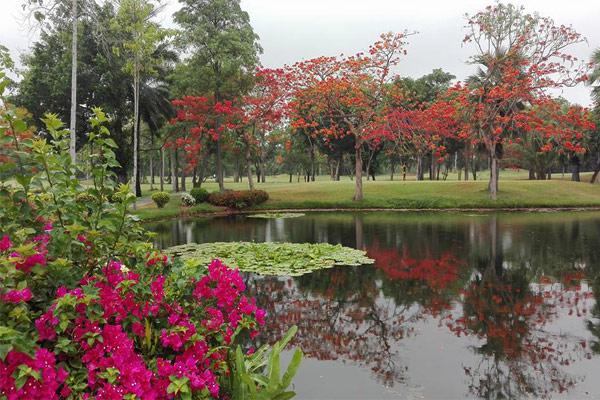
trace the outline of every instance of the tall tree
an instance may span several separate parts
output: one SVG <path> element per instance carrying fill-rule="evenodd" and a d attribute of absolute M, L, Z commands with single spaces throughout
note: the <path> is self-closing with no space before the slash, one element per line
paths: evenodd
<path fill-rule="evenodd" d="M 187 92 L 179 95 L 201 95 L 214 98 L 215 103 L 232 100 L 250 89 L 252 75 L 259 62 L 258 56 L 262 50 L 258 42 L 258 36 L 254 33 L 248 14 L 240 7 L 240 0 L 178 0 L 183 7 L 174 14 L 174 20 L 180 26 L 179 43 L 190 55 L 186 61 L 189 74 L 196 75 L 189 80 L 194 86 L 185 89 Z M 216 140 L 216 174 L 220 190 L 224 191 L 221 141 L 219 136 Z M 216 118 L 214 130 L 219 132 L 221 121 Z"/>
<path fill-rule="evenodd" d="M 532 102 L 538 97 L 547 95 L 549 89 L 575 85 L 585 80 L 585 63 L 578 64 L 576 58 L 567 52 L 569 47 L 585 39 L 572 28 L 555 24 L 552 19 L 534 14 L 527 14 L 522 7 L 498 3 L 468 18 L 467 33 L 464 41 L 475 45 L 476 52 L 470 61 L 480 68 L 479 72 L 469 83 L 470 92 L 468 102 L 471 106 L 464 109 L 470 112 L 470 129 L 485 144 L 490 160 L 490 175 L 489 190 L 491 199 L 496 200 L 498 191 L 499 165 L 503 142 L 515 133 L 514 125 L 525 105 Z"/>
<path fill-rule="evenodd" d="M 38 0 L 25 0 L 24 8 L 29 7 L 35 19 L 41 22 L 45 20 L 50 20 L 55 22 L 66 14 L 71 18 L 71 70 L 70 109 L 70 140 L 69 151 L 73 165 L 76 161 L 76 146 L 77 98 L 78 40 L 78 31 L 79 15 L 78 11 L 82 4 L 78 4 L 78 0 L 54 0 L 50 1 Z M 85 6 L 94 2 L 91 0 L 86 0 Z"/>
<path fill-rule="evenodd" d="M 153 56 L 157 48 L 165 39 L 169 35 L 169 31 L 163 28 L 156 22 L 152 21 L 158 10 L 150 0 L 121 0 L 117 14 L 112 27 L 116 31 L 123 34 L 124 38 L 120 46 L 114 48 L 117 54 L 124 53 L 127 58 L 125 69 L 133 78 L 133 98 L 134 102 L 133 123 L 133 157 L 132 186 L 137 196 L 142 196 L 138 183 L 138 162 L 139 138 L 140 84 L 143 74 L 152 74 L 155 70 L 156 60 Z"/>
<path fill-rule="evenodd" d="M 376 128 L 384 116 L 392 81 L 394 77 L 392 69 L 399 63 L 400 56 L 406 53 L 407 32 L 395 34 L 390 32 L 381 35 L 380 40 L 371 45 L 367 53 L 340 59 L 323 57 L 298 63 L 294 66 L 297 83 L 293 96 L 292 109 L 301 106 L 304 111 L 308 110 L 310 114 L 294 113 L 294 127 L 303 128 L 318 127 L 321 135 L 336 137 L 348 135 L 354 137 L 355 177 L 355 188 L 354 201 L 363 200 L 363 186 L 362 182 L 363 166 L 362 154 L 363 148 L 369 141 L 376 140 L 379 132 Z M 323 123 L 324 117 L 327 123 Z"/>

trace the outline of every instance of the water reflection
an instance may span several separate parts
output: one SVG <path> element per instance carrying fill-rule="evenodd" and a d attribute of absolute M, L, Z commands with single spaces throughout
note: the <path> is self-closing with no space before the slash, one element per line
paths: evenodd
<path fill-rule="evenodd" d="M 600 219 L 591 214 L 423 215 L 382 213 L 343 214 L 318 214 L 287 220 L 256 220 L 240 217 L 190 221 L 176 221 L 151 227 L 158 235 L 157 244 L 165 246 L 193 241 L 198 242 L 237 240 L 314 242 L 328 241 L 364 249 L 377 261 L 373 267 L 337 268 L 295 278 L 248 276 L 250 287 L 270 316 L 263 341 L 275 341 L 294 323 L 300 328 L 295 341 L 310 359 L 351 363 L 367 369 L 382 386 L 400 388 L 418 381 L 426 398 L 441 392 L 447 398 L 475 397 L 490 399 L 533 397 L 538 398 L 595 396 L 600 395 L 600 382 L 590 378 L 600 372 L 600 309 L 593 293 L 600 293 L 600 251 L 595 245 L 600 229 Z M 421 370 L 420 356 L 432 350 L 420 346 L 425 332 L 445 347 L 438 356 L 452 362 L 464 375 L 453 387 L 437 388 L 439 377 L 418 375 L 411 370 Z M 323 385 L 322 398 L 335 397 L 335 389 Z"/>

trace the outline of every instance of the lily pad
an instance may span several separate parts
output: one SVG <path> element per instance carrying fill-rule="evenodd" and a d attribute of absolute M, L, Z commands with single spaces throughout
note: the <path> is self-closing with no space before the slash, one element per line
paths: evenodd
<path fill-rule="evenodd" d="M 340 266 L 357 266 L 374 263 L 373 259 L 367 257 L 366 252 L 352 248 L 324 243 L 265 243 L 243 242 L 215 242 L 217 243 L 191 244 L 172 247 L 166 250 L 169 255 L 182 258 L 192 268 L 199 268 L 205 266 L 214 259 L 219 259 L 232 268 L 237 268 L 242 271 L 257 273 L 263 275 L 298 276 L 318 270 Z"/>
<path fill-rule="evenodd" d="M 248 218 L 252 218 L 273 219 L 294 218 L 305 216 L 305 214 L 303 213 L 294 213 L 288 212 L 290 213 L 282 212 L 273 212 L 271 213 L 264 213 L 254 214 L 248 215 Z"/>

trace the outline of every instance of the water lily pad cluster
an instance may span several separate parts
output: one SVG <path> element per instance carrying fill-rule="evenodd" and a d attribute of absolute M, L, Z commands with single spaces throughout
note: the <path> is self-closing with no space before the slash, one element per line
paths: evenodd
<path fill-rule="evenodd" d="M 248 218 L 273 219 L 294 218 L 305 216 L 305 214 L 303 213 L 281 212 L 270 212 L 268 213 L 264 213 L 254 214 L 248 215 Z"/>
<path fill-rule="evenodd" d="M 189 244 L 172 247 L 166 250 L 169 255 L 182 258 L 190 268 L 200 268 L 208 264 L 212 259 L 219 259 L 232 267 L 236 267 L 243 271 L 265 275 L 298 276 L 318 270 L 339 266 L 357 266 L 374 263 L 374 260 L 366 256 L 366 252 L 338 245 L 323 243 L 265 243 L 243 242 L 216 242 L 201 244 Z"/>

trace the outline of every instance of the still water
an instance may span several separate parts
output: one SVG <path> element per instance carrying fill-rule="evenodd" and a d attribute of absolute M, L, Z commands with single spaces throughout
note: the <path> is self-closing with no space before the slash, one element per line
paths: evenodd
<path fill-rule="evenodd" d="M 299 218 L 269 220 L 253 219 L 242 216 L 170 221 L 148 225 L 149 229 L 157 233 L 156 244 L 161 247 L 192 242 L 247 241 L 330 242 L 366 250 L 377 262 L 372 266 L 335 268 L 295 278 L 248 276 L 249 287 L 269 316 L 262 341 L 275 341 L 294 323 L 300 328 L 293 344 L 302 348 L 306 356 L 293 384 L 299 399 L 487 399 L 513 398 L 600 399 L 600 306 L 596 305 L 595 294 L 600 292 L 600 213 L 516 213 L 512 214 L 416 213 L 371 212 L 367 213 L 311 213 Z"/>

